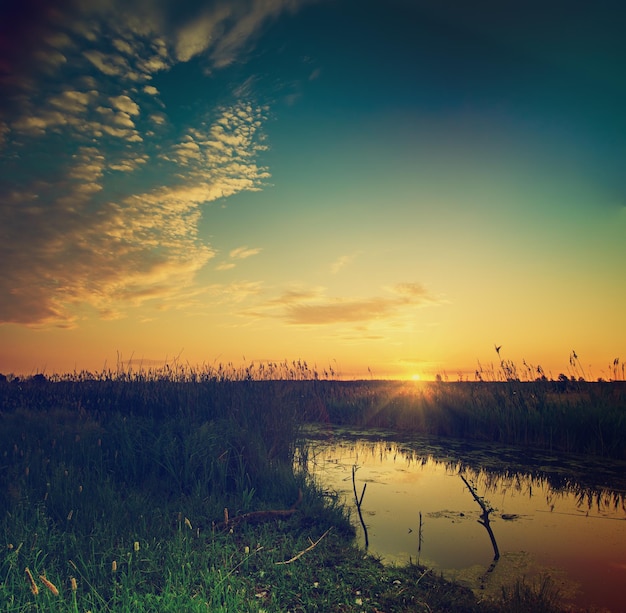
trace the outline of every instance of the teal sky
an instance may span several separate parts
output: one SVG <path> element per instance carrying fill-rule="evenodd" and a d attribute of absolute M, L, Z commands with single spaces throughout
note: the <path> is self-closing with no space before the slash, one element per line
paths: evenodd
<path fill-rule="evenodd" d="M 613 359 L 626 357 L 626 325 L 624 321 L 626 245 L 626 40 L 621 31 L 626 11 L 620 2 L 487 2 L 256 0 L 222 2 L 8 1 L 0 9 L 0 289 L 0 371 L 29 373 L 103 368 L 118 358 L 155 366 L 174 357 L 186 364 L 304 359 L 320 367 L 336 363 L 343 376 L 432 377 L 437 373 L 471 378 L 478 365 L 497 361 L 493 346 L 502 344 L 504 358 L 539 365 L 555 376 L 570 367 L 568 358 L 575 349 L 587 376 L 611 378 Z"/>

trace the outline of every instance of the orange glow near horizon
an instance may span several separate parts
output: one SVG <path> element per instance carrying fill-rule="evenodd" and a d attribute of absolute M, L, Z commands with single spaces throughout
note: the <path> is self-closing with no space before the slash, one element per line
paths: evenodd
<path fill-rule="evenodd" d="M 77 331 L 25 331 L 16 327 L 9 343 L 5 343 L 0 351 L 0 373 L 20 376 L 64 374 L 85 371 L 94 373 L 122 370 L 158 370 L 165 367 L 204 371 L 221 367 L 231 371 L 271 364 L 289 364 L 306 361 L 309 370 L 321 378 L 333 378 L 343 380 L 403 380 L 417 385 L 441 378 L 445 381 L 475 380 L 477 371 L 484 380 L 497 380 L 503 376 L 501 366 L 493 347 L 479 354 L 468 351 L 461 353 L 456 350 L 447 357 L 439 348 L 437 353 L 442 358 L 437 362 L 424 362 L 418 371 L 415 363 L 406 364 L 401 360 L 394 360 L 393 348 L 383 348 L 374 354 L 377 359 L 369 360 L 357 350 L 355 355 L 344 348 L 334 357 L 311 350 L 297 355 L 288 353 L 288 345 L 274 344 L 276 358 L 268 357 L 266 341 L 263 337 L 255 347 L 251 342 L 248 349 L 257 351 L 248 354 L 222 353 L 209 356 L 197 347 L 192 346 L 168 352 L 160 349 L 160 345 L 151 335 L 144 346 L 153 348 L 144 354 L 133 350 L 133 346 L 140 346 L 141 336 L 134 337 L 131 345 L 123 350 L 116 348 L 105 354 L 99 349 L 107 344 L 94 327 L 94 333 L 88 336 L 90 345 L 87 351 L 83 343 L 85 337 Z M 619 356 L 591 358 L 581 350 L 576 353 L 578 359 L 571 364 L 571 351 L 558 356 L 547 351 L 546 359 L 532 359 L 520 353 L 510 354 L 503 345 L 500 357 L 513 366 L 521 380 L 533 379 L 543 374 L 550 379 L 557 379 L 560 374 L 592 381 L 599 379 L 615 380 L 624 379 L 624 362 Z M 71 342 L 62 342 L 62 338 L 69 338 Z"/>
<path fill-rule="evenodd" d="M 523 8 L 514 20 L 508 7 L 479 16 L 462 3 L 424 18 L 422 3 L 400 2 L 382 11 L 362 11 L 358 19 L 341 3 L 282 0 L 256 3 L 232 0 L 213 16 L 202 2 L 165 0 L 98 7 L 99 3 L 55 3 L 55 13 L 24 14 L 6 30 L 9 43 L 0 47 L 3 70 L 0 120 L 0 372 L 22 374 L 115 370 L 120 363 L 146 368 L 175 363 L 190 368 L 304 361 L 341 379 L 472 380 L 478 370 L 496 376 L 502 359 L 515 365 L 521 378 L 532 378 L 539 367 L 549 379 L 563 374 L 594 380 L 622 376 L 626 350 L 625 304 L 626 216 L 623 174 L 622 83 L 610 78 L 625 72 L 623 57 L 610 51 L 624 42 L 613 13 L 591 3 L 563 26 L 554 13 Z M 438 71 L 422 59 L 436 56 Z M 529 30 L 537 48 L 528 53 Z"/>

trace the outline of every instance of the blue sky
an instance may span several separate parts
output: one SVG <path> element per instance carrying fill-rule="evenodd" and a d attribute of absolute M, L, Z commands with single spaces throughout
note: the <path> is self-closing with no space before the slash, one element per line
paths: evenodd
<path fill-rule="evenodd" d="M 626 212 L 624 161 L 626 157 L 626 44 L 620 30 L 625 10 L 618 1 L 587 4 L 482 2 L 259 0 L 224 2 L 36 2 L 5 2 L 0 21 L 0 255 L 5 267 L 0 283 L 0 372 L 27 372 L 99 369 L 120 355 L 150 365 L 177 358 L 188 364 L 305 359 L 321 367 L 335 362 L 344 376 L 431 377 L 440 372 L 472 377 L 478 363 L 497 361 L 493 346 L 501 343 L 506 358 L 540 365 L 553 374 L 566 370 L 573 348 L 594 377 L 611 375 L 607 366 L 626 352 L 626 328 L 623 321 Z"/>

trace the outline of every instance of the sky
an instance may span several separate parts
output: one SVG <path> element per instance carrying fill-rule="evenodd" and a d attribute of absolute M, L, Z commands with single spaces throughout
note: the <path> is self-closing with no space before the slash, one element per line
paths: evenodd
<path fill-rule="evenodd" d="M 626 360 L 626 39 L 622 31 L 626 10 L 621 0 L 582 3 L 440 0 L 232 0 L 227 1 L 7 0 L 0 11 L 0 372 L 22 374 L 99 371 L 121 363 L 150 368 L 173 363 L 195 367 L 303 360 L 320 372 L 330 367 L 343 378 L 474 378 L 476 369 L 498 368 L 499 358 L 541 367 L 548 376 L 584 373 L 585 378 L 612 378 L 614 359 Z"/>

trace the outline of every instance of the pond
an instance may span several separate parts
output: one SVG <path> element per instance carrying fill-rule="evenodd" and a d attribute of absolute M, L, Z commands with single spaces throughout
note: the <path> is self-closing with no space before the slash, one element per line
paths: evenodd
<path fill-rule="evenodd" d="M 309 433 L 305 457 L 309 471 L 330 495 L 337 494 L 349 505 L 361 545 L 368 537 L 368 551 L 388 563 L 418 563 L 472 588 L 478 595 L 499 596 L 502 585 L 511 585 L 518 577 L 535 584 L 548 575 L 567 604 L 615 612 L 626 611 L 626 483 L 626 463 L 602 463 L 578 456 L 561 457 L 501 446 L 431 438 L 403 440 L 382 432 L 333 429 L 325 432 L 318 430 Z M 362 496 L 361 511 L 366 530 L 360 524 L 355 499 Z"/>

